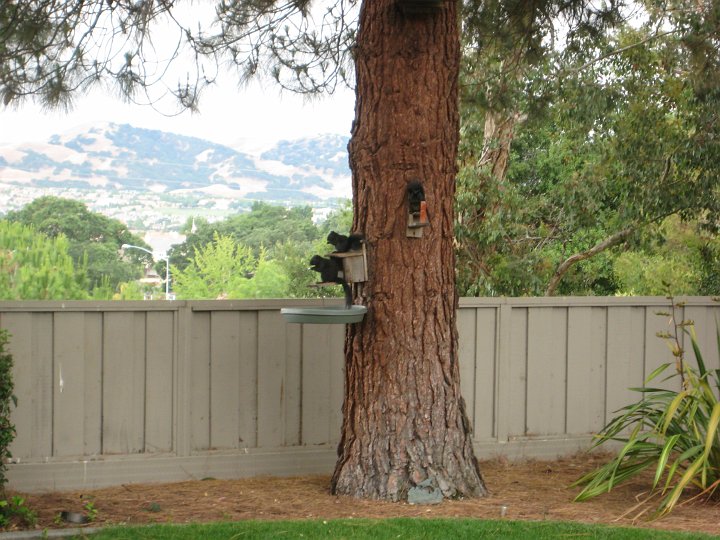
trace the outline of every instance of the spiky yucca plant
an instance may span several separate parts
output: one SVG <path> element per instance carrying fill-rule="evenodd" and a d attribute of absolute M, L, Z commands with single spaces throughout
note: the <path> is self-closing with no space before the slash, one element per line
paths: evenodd
<path fill-rule="evenodd" d="M 654 514 L 658 518 L 672 511 L 686 490 L 696 487 L 697 497 L 714 495 L 720 485 L 720 435 L 718 428 L 720 421 L 720 370 L 707 368 L 698 344 L 693 321 L 676 322 L 676 309 L 682 307 L 671 298 L 672 311 L 663 315 L 671 316 L 674 333 L 659 334 L 667 343 L 676 359 L 674 370 L 665 380 L 676 380 L 678 391 L 648 386 L 671 368 L 672 362 L 662 365 L 647 377 L 643 387 L 631 389 L 641 393 L 641 400 L 620 409 L 617 416 L 610 421 L 597 436 L 593 448 L 613 440 L 624 445 L 612 460 L 576 481 L 573 485 L 584 487 L 574 500 L 582 501 L 612 490 L 616 486 L 649 468 L 655 469 L 651 496 L 663 496 Z M 680 339 L 681 333 L 688 335 L 698 364 L 694 368 L 687 363 Z M 718 351 L 720 355 L 720 327 L 716 325 Z"/>

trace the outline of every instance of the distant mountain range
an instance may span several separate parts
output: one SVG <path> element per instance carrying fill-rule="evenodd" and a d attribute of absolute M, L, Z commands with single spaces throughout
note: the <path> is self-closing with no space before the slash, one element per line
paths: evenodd
<path fill-rule="evenodd" d="M 169 245 L 182 241 L 184 232 L 198 217 L 215 222 L 248 210 L 255 200 L 291 206 L 310 205 L 316 220 L 321 220 L 341 205 L 340 199 L 351 198 L 351 183 L 346 149 L 349 138 L 338 135 L 330 135 L 280 142 L 262 151 L 245 151 L 198 138 L 118 124 L 97 124 L 52 136 L 47 142 L 0 145 L 0 218 L 8 211 L 20 209 L 38 197 L 49 195 L 81 201 L 91 210 L 118 219 L 144 238 L 158 253 L 164 253 Z"/>
<path fill-rule="evenodd" d="M 326 135 L 314 138 L 281 142 L 257 156 L 205 140 L 161 131 L 137 128 L 126 124 L 98 124 L 90 127 L 52 136 L 47 143 L 0 146 L 0 190 L 27 188 L 57 188 L 61 190 L 101 192 L 110 196 L 116 191 L 241 200 L 262 200 L 288 204 L 310 203 L 316 205 L 326 200 L 351 197 L 351 186 L 346 149 L 348 138 L 340 135 Z"/>

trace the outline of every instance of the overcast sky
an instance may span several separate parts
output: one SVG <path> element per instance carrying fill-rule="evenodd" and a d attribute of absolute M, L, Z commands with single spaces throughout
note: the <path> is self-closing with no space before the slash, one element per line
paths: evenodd
<path fill-rule="evenodd" d="M 271 81 L 257 83 L 238 89 L 235 75 L 227 72 L 219 74 L 218 85 L 203 91 L 199 114 L 184 113 L 176 117 L 166 117 L 149 107 L 128 105 L 97 88 L 87 96 L 75 97 L 75 106 L 71 112 L 45 111 L 39 106 L 27 103 L 15 109 L 0 106 L 0 144 L 14 144 L 24 142 L 46 142 L 49 136 L 98 122 L 128 123 L 137 127 L 163 130 L 206 139 L 222 144 L 239 147 L 256 142 L 264 143 L 328 133 L 349 135 L 354 112 L 354 93 L 347 89 L 338 90 L 334 95 L 315 98 L 311 102 L 299 95 L 283 92 Z M 175 18 L 205 25 L 214 19 L 215 0 L 196 0 L 179 4 L 172 10 Z M 177 26 L 161 18 L 152 31 L 154 50 L 159 58 L 166 58 L 177 46 Z M 178 58 L 162 80 L 171 87 L 175 87 L 178 80 L 183 80 L 185 68 L 183 58 Z M 321 20 L 326 4 L 325 0 L 317 0 L 315 4 L 317 20 Z M 154 69 L 159 72 L 165 70 L 161 60 Z M 166 111 L 172 110 L 174 103 L 163 107 Z M 152 61 L 147 69 L 153 70 Z"/>
<path fill-rule="evenodd" d="M 269 82 L 262 85 L 256 83 L 246 88 L 239 89 L 228 79 L 220 86 L 205 92 L 200 105 L 200 113 L 185 113 L 175 117 L 167 117 L 146 106 L 130 105 L 98 91 L 77 99 L 75 108 L 68 113 L 57 111 L 45 111 L 37 105 L 27 103 L 18 108 L 0 108 L 0 144 L 12 144 L 24 142 L 45 142 L 49 136 L 98 122 L 128 123 L 137 127 L 163 130 L 206 139 L 231 146 L 248 147 L 284 139 L 291 139 L 327 133 L 349 134 L 354 112 L 354 93 L 349 90 L 342 90 L 331 96 L 320 97 L 310 101 L 303 97 L 286 92 L 281 93 L 278 87 Z"/>

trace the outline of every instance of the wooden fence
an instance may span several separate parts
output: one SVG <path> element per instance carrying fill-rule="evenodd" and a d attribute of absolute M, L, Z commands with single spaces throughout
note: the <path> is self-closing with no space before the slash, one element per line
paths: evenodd
<path fill-rule="evenodd" d="M 18 406 L 13 415 L 17 431 L 9 473 L 11 488 L 27 491 L 88 488 L 132 482 L 168 481 L 194 478 L 329 473 L 333 466 L 340 427 L 343 386 L 343 325 L 286 325 L 279 312 L 282 306 L 319 305 L 322 301 L 32 302 L 0 302 L 0 327 L 10 331 Z M 628 387 L 637 386 L 659 365 L 673 358 L 655 332 L 668 330 L 668 317 L 655 314 L 668 308 L 665 298 L 577 298 L 461 299 L 459 317 L 461 383 L 479 456 L 549 457 L 586 447 L 591 433 L 600 429 L 616 409 L 635 398 Z M 682 317 L 695 320 L 700 343 L 712 366 L 720 367 L 715 336 L 715 321 L 720 318 L 720 305 L 707 298 L 687 298 Z"/>

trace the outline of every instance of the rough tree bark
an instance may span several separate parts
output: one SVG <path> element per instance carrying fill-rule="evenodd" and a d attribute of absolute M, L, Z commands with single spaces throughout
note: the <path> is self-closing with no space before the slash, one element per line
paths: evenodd
<path fill-rule="evenodd" d="M 404 16 L 394 0 L 363 1 L 356 52 L 356 114 L 349 151 L 353 180 L 354 231 L 365 234 L 368 247 L 369 281 L 355 288 L 355 302 L 369 306 L 364 322 L 348 327 L 346 338 L 346 382 L 342 434 L 332 486 L 333 493 L 378 499 L 404 500 L 410 488 L 429 478 L 448 497 L 485 495 L 486 491 L 472 447 L 470 430 L 460 392 L 457 353 L 456 306 L 453 240 L 453 206 L 459 126 L 458 103 L 459 44 L 456 2 L 445 2 L 440 12 L 421 16 Z M 421 180 L 425 189 L 430 225 L 423 230 L 423 238 L 407 238 L 406 185 L 413 179 Z"/>
<path fill-rule="evenodd" d="M 489 174 L 500 184 L 504 182 L 508 170 L 511 144 L 514 138 L 516 125 L 521 118 L 519 113 L 503 114 L 489 110 L 486 113 L 484 128 L 484 144 L 483 153 L 479 161 L 479 166 L 487 169 Z"/>

